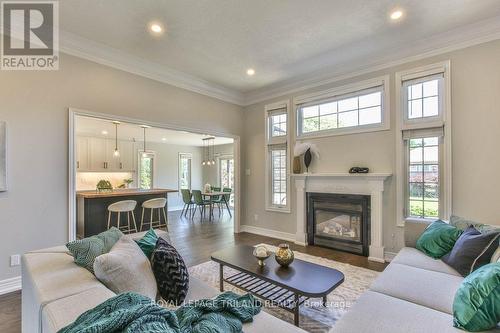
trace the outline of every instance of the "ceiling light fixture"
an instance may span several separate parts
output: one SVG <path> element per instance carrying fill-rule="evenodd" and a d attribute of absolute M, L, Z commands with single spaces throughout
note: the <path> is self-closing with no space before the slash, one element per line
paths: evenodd
<path fill-rule="evenodd" d="M 143 128 L 143 157 L 145 157 L 147 156 L 146 145 L 146 129 L 149 128 L 150 128 L 150 126 L 144 125 L 140 126 Z"/>
<path fill-rule="evenodd" d="M 112 122 L 115 126 L 115 149 L 113 155 L 113 156 L 117 158 L 121 155 L 120 154 L 118 147 L 118 125 L 121 123 L 118 121 L 114 121 Z"/>
<path fill-rule="evenodd" d="M 402 18 L 403 14 L 402 10 L 397 9 L 399 10 L 395 10 L 390 14 L 390 18 L 393 20 L 400 20 L 398 19 Z"/>
<path fill-rule="evenodd" d="M 108 135 L 108 131 L 104 130 L 100 133 L 103 135 Z"/>
<path fill-rule="evenodd" d="M 166 141 L 168 140 L 165 138 L 160 139 L 165 142 Z"/>
<path fill-rule="evenodd" d="M 255 74 L 255 70 L 252 68 L 248 68 L 246 72 L 248 76 L 253 76 Z"/>
<path fill-rule="evenodd" d="M 163 28 L 161 24 L 157 23 L 151 23 L 149 26 L 149 28 L 150 32 L 156 35 L 158 35 L 162 34 L 164 29 Z"/>

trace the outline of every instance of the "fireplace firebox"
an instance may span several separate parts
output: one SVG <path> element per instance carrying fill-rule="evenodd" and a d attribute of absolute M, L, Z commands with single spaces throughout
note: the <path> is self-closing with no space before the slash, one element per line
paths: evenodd
<path fill-rule="evenodd" d="M 368 256 L 368 247 L 370 240 L 370 196 L 366 195 L 335 194 L 327 193 L 313 193 L 309 192 L 307 195 L 307 236 L 308 244 L 326 247 L 361 255 Z"/>

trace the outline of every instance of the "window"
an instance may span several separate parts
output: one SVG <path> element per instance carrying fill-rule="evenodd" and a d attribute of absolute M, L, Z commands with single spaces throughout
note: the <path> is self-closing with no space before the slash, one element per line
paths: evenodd
<path fill-rule="evenodd" d="M 219 160 L 219 183 L 222 188 L 229 188 L 234 189 L 234 159 L 231 157 L 221 157 Z M 230 197 L 229 204 L 232 208 L 234 205 L 234 196 L 232 195 Z"/>
<path fill-rule="evenodd" d="M 288 117 L 289 101 L 285 101 L 265 106 L 266 124 L 266 193 L 265 197 L 267 210 L 277 211 L 290 212 L 289 201 L 289 177 L 288 173 L 289 167 L 289 142 Z"/>
<path fill-rule="evenodd" d="M 296 102 L 297 108 L 297 137 L 321 136 L 371 131 L 379 129 L 388 129 L 389 120 L 386 96 L 388 89 L 388 78 L 385 77 L 335 89 L 310 96 L 304 96 L 297 98 Z"/>
<path fill-rule="evenodd" d="M 404 97 L 404 128 L 419 127 L 423 124 L 431 122 L 437 122 L 442 125 L 442 113 L 443 85 L 444 77 L 442 72 L 438 74 L 430 75 L 415 79 L 403 80 Z"/>
<path fill-rule="evenodd" d="M 440 156 L 440 146 L 441 136 L 432 136 L 430 137 L 408 138 L 406 142 L 408 161 L 407 168 L 408 183 L 407 208 L 406 217 L 431 218 L 437 219 L 440 215 Z"/>
<path fill-rule="evenodd" d="M 154 164 L 155 154 L 151 152 L 139 152 L 139 187 L 142 189 L 152 189 L 154 186 Z"/>
<path fill-rule="evenodd" d="M 179 189 L 187 189 L 191 190 L 191 179 L 192 155 L 188 153 L 179 153 Z"/>
<path fill-rule="evenodd" d="M 450 135 L 451 131 L 449 89 L 449 62 L 396 73 L 397 98 L 400 102 L 399 111 L 397 117 L 402 139 L 399 144 L 397 160 L 401 168 L 401 174 L 397 174 L 398 198 L 398 205 L 400 225 L 407 219 L 448 219 L 451 212 L 451 148 Z"/>

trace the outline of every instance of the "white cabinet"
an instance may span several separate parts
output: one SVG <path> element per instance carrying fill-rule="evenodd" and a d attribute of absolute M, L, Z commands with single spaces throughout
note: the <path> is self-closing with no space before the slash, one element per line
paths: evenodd
<path fill-rule="evenodd" d="M 89 169 L 89 139 L 86 137 L 77 137 L 76 144 L 76 165 L 77 171 L 84 171 Z"/>
<path fill-rule="evenodd" d="M 109 139 L 89 137 L 77 137 L 76 157 L 77 159 L 77 170 L 82 171 L 99 172 L 110 171 L 135 172 L 134 153 L 134 146 L 133 142 L 125 141 L 119 141 L 118 144 L 120 154 L 119 158 L 114 156 L 115 146 L 115 140 Z"/>

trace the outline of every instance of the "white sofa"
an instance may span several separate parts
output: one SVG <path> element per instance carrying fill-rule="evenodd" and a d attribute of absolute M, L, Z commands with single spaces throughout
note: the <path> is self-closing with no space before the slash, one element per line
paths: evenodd
<path fill-rule="evenodd" d="M 115 295 L 112 291 L 107 288 L 96 279 L 94 275 L 87 270 L 75 264 L 72 257 L 65 246 L 51 248 L 34 251 L 24 254 L 22 260 L 22 333 L 54 333 L 71 323 L 81 314 Z M 244 331 L 250 333 L 264 332 L 283 333 L 304 331 L 290 324 L 261 311 L 254 319 L 252 323 L 244 324 Z M 192 300 L 215 297 L 219 291 L 190 276 L 190 286 L 187 300 Z M 137 238 L 142 237 L 143 233 L 138 233 L 133 237 Z M 164 232 L 160 237 L 168 237 Z"/>
<path fill-rule="evenodd" d="M 379 277 L 372 284 L 369 291 L 365 292 L 354 305 L 339 321 L 331 331 L 333 333 L 353 333 L 368 332 L 391 333 L 463 333 L 464 331 L 453 327 L 452 307 L 455 294 L 463 279 L 461 275 L 442 261 L 430 258 L 415 248 L 416 241 L 428 224 L 420 222 L 407 222 L 405 226 L 405 242 L 407 247 L 403 248 Z M 487 332 L 500 332 L 500 329 L 494 329 Z"/>

